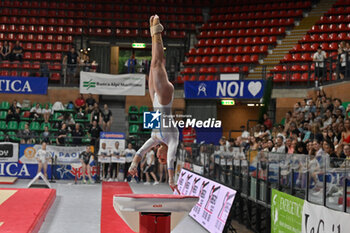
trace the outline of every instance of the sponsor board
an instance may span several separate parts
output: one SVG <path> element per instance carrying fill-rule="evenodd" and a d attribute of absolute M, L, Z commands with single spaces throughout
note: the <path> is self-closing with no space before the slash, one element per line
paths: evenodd
<path fill-rule="evenodd" d="M 145 74 L 132 74 L 114 75 L 106 74 L 91 72 L 85 72 L 81 71 L 80 74 L 80 93 L 86 94 L 90 93 L 92 94 L 115 95 L 119 95 L 126 96 L 130 95 L 137 96 L 145 96 Z"/>
<path fill-rule="evenodd" d="M 48 84 L 48 78 L 46 77 L 16 77 L 0 76 L 0 93 L 22 94 L 38 94 L 45 95 L 47 94 Z"/>
<path fill-rule="evenodd" d="M 185 82 L 184 86 L 185 98 L 190 99 L 204 99 L 208 98 L 213 99 L 217 98 L 254 99 L 259 99 L 263 97 L 264 89 L 264 80 L 232 80 L 230 81 L 197 81 Z"/>
<path fill-rule="evenodd" d="M 236 191 L 223 185 L 211 180 L 205 178 L 197 174 L 187 170 L 182 169 L 179 175 L 178 182 L 178 189 L 181 193 L 181 195 L 185 195 L 198 196 L 199 200 L 195 206 L 192 209 L 189 215 L 211 233 L 217 233 L 222 232 L 224 228 L 231 209 L 231 207 L 235 198 Z M 173 194 L 177 194 L 176 190 Z"/>
<path fill-rule="evenodd" d="M 18 143 L 2 142 L 0 142 L 0 162 L 18 162 Z"/>
<path fill-rule="evenodd" d="M 118 149 L 119 149 L 119 155 L 122 156 L 122 153 L 126 145 L 125 144 L 125 135 L 124 133 L 116 132 L 101 132 L 100 135 L 100 143 L 99 148 L 102 148 L 102 144 L 105 143 L 106 145 L 106 149 L 109 153 L 110 155 L 113 154 L 118 153 L 117 151 L 116 153 L 116 142 L 120 143 L 119 144 Z M 109 157 L 99 157 L 99 162 L 104 163 L 111 163 L 109 162 L 118 163 L 125 163 L 125 157 L 122 157 L 113 156 Z"/>
<path fill-rule="evenodd" d="M 296 233 L 301 232 L 301 224 L 303 209 L 304 200 L 282 192 L 272 189 L 271 204 L 271 233 L 278 233 L 282 232 L 289 233 Z"/>
<path fill-rule="evenodd" d="M 350 214 L 338 211 L 332 210 L 326 207 L 318 205 L 305 201 L 304 204 L 302 214 L 302 233 L 346 233 L 350 231 Z"/>

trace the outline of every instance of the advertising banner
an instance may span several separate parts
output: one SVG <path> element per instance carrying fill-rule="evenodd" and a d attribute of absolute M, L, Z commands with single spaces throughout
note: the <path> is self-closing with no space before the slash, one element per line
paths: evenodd
<path fill-rule="evenodd" d="M 184 84 L 185 98 L 190 99 L 215 99 L 219 98 L 252 99 L 259 99 L 263 97 L 264 87 L 264 80 L 232 80 L 230 81 L 195 81 L 185 82 Z"/>
<path fill-rule="evenodd" d="M 47 94 L 48 84 L 48 78 L 46 77 L 16 77 L 0 76 L 0 93 L 15 94 L 38 94 L 45 95 Z"/>
<path fill-rule="evenodd" d="M 332 210 L 326 207 L 318 205 L 305 201 L 303 210 L 302 219 L 302 233 L 308 233 L 312 232 L 319 233 L 345 233 L 349 232 L 350 228 L 350 214 L 338 211 Z"/>
<path fill-rule="evenodd" d="M 4 142 L 0 142 L 0 162 L 18 162 L 18 143 Z"/>
<path fill-rule="evenodd" d="M 145 96 L 145 74 L 132 74 L 114 75 L 106 74 L 91 72 L 85 72 L 81 71 L 80 74 L 80 93 L 86 94 L 90 93 L 92 94 L 115 95 L 119 95 L 126 96 L 130 95 L 135 96 Z"/>
<path fill-rule="evenodd" d="M 85 146 L 72 147 L 68 146 L 55 146 L 47 145 L 47 150 L 50 154 L 52 158 L 57 158 L 57 164 L 61 164 L 80 163 L 79 157 L 80 153 L 86 150 Z M 38 144 L 32 145 L 34 144 L 21 144 L 20 147 L 19 157 L 19 161 L 22 163 L 29 164 L 37 164 L 37 159 L 36 161 L 35 156 L 37 152 L 41 147 L 42 146 Z"/>
<path fill-rule="evenodd" d="M 125 135 L 124 133 L 116 132 L 101 132 L 100 135 L 100 144 L 99 149 L 103 148 L 102 144 L 106 144 L 105 147 L 108 152 L 109 155 L 113 154 L 113 151 L 115 151 L 117 146 L 116 143 L 117 142 L 119 143 L 118 148 L 121 152 L 125 149 L 126 145 L 125 144 Z M 113 156 L 111 157 L 99 158 L 99 162 L 104 163 L 111 163 L 109 162 L 118 163 L 125 163 L 125 157 L 119 157 Z"/>
<path fill-rule="evenodd" d="M 222 232 L 224 228 L 234 200 L 235 199 L 236 191 L 223 185 L 211 180 L 205 178 L 187 170 L 181 170 L 177 184 L 178 184 L 178 188 L 182 195 L 190 195 L 199 197 L 198 203 L 194 206 L 189 215 L 211 233 L 217 233 Z M 177 194 L 176 190 L 173 194 Z"/>
<path fill-rule="evenodd" d="M 271 233 L 278 233 L 282 232 L 287 233 L 296 233 L 301 232 L 302 217 L 304 200 L 282 192 L 272 189 L 271 204 Z"/>
<path fill-rule="evenodd" d="M 0 176 L 7 176 L 23 178 L 33 178 L 37 174 L 37 170 L 38 168 L 37 164 L 24 164 L 17 162 L 0 162 Z M 48 175 L 50 179 L 51 177 L 51 166 L 48 166 Z"/>

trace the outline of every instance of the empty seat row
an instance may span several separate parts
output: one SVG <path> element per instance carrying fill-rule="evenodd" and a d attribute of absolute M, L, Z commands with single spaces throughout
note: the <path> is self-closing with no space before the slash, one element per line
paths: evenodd
<path fill-rule="evenodd" d="M 343 15 L 341 14 L 345 15 L 350 14 L 350 7 L 349 5 L 346 7 L 342 7 L 332 8 L 325 14 L 328 15 Z"/>
<path fill-rule="evenodd" d="M 230 55 L 228 56 L 205 56 L 201 57 L 201 56 L 192 57 L 188 57 L 184 63 L 183 64 L 187 65 L 206 64 L 212 64 L 239 63 L 257 63 L 259 59 L 259 55 L 243 55 L 245 56 L 238 55 L 234 56 Z"/>
<path fill-rule="evenodd" d="M 210 20 L 210 22 L 219 22 L 232 21 L 251 20 L 268 19 L 289 18 L 293 18 L 302 17 L 304 11 L 300 10 L 283 10 L 281 11 L 269 11 L 253 13 L 241 13 L 233 14 L 231 13 L 225 16 L 216 15 L 218 16 L 213 15 Z"/>
<path fill-rule="evenodd" d="M 270 44 L 274 44 L 278 41 L 277 40 L 276 36 L 271 36 L 269 37 L 266 36 L 262 37 L 247 37 L 229 38 L 231 39 L 226 38 L 220 39 L 219 38 L 212 40 L 214 39 L 200 39 L 197 45 L 198 47 L 219 46 L 243 45 L 249 45 Z"/>
<path fill-rule="evenodd" d="M 339 44 L 337 42 L 333 42 L 331 43 L 320 43 L 322 44 L 317 43 L 313 43 L 297 44 L 297 45 L 293 47 L 292 52 L 307 52 L 307 51 L 311 52 L 315 52 L 320 45 L 322 49 L 322 50 L 329 51 L 336 51 L 338 48 Z"/>
<path fill-rule="evenodd" d="M 248 72 L 248 66 L 222 66 L 218 68 L 213 66 L 209 66 L 211 67 L 200 67 L 199 69 L 195 67 L 189 68 L 191 67 L 187 67 L 180 73 L 185 74 L 206 73 L 208 74 L 215 73 L 219 73 L 217 72 L 224 73 L 238 73 L 242 72 L 244 73 Z"/>
<path fill-rule="evenodd" d="M 206 47 L 192 48 L 187 55 L 195 56 L 198 55 L 210 55 L 231 54 L 254 54 L 267 53 L 268 49 L 268 46 L 266 45 L 259 46 L 255 45 L 256 46 L 242 46 L 222 47 Z"/>
<path fill-rule="evenodd" d="M 13 62 L 2 61 L 1 63 L 0 61 L 0 68 L 5 69 L 39 69 L 40 67 L 40 62 L 36 61 L 37 62 L 33 62 L 25 61 L 21 63 L 17 61 Z M 61 67 L 61 62 L 57 62 L 51 63 L 46 62 L 50 70 L 61 70 L 62 66 Z"/>
<path fill-rule="evenodd" d="M 180 83 L 182 83 L 186 81 L 207 81 L 218 80 L 219 78 L 218 76 L 212 75 L 198 75 L 200 76 L 194 75 L 185 75 L 182 77 L 183 76 L 178 76 L 177 78 L 177 82 Z"/>
<path fill-rule="evenodd" d="M 80 27 L 64 27 L 60 26 L 56 27 L 51 26 L 33 25 L 13 25 L 15 24 L 8 25 L 4 24 L 0 24 L 0 30 L 3 32 L 10 32 L 27 33 L 31 33 L 52 34 L 81 34 L 84 28 Z"/>
<path fill-rule="evenodd" d="M 318 22 L 316 23 L 319 24 L 324 24 L 341 23 L 349 23 L 350 21 L 350 15 L 332 15 L 328 16 L 322 16 Z"/>
<path fill-rule="evenodd" d="M 214 8 L 212 11 L 213 14 L 231 13 L 234 12 L 242 12 L 246 11 L 247 12 L 261 11 L 268 10 L 266 11 L 276 10 L 297 9 L 306 9 L 311 7 L 311 2 L 309 1 L 301 1 L 295 2 L 291 2 L 286 3 L 288 2 L 271 3 L 273 4 L 268 3 L 247 5 L 241 2 L 235 7 L 231 6 L 230 7 L 226 7 Z"/>
<path fill-rule="evenodd" d="M 294 82 L 305 82 L 309 81 L 311 82 L 315 81 L 315 73 L 313 72 L 311 73 L 294 73 L 290 75 L 286 74 L 275 74 L 273 77 L 274 82 L 287 82 L 285 81 Z M 336 80 L 336 78 L 337 78 L 335 74 L 332 74 L 332 76 L 330 79 L 330 74 L 328 73 L 327 72 L 326 77 L 327 81 L 332 80 Z"/>
<path fill-rule="evenodd" d="M 348 24 L 343 23 L 339 24 L 328 24 L 314 25 L 309 32 L 312 33 L 332 32 L 346 32 L 350 31 L 350 23 Z"/>
<path fill-rule="evenodd" d="M 0 33 L 0 40 L 8 40 L 12 41 L 16 40 L 32 42 L 46 42 L 51 43 L 55 42 L 60 43 L 72 43 L 73 41 L 73 37 L 70 35 L 65 36 L 61 35 L 52 35 L 32 34 L 26 34 L 18 33 L 20 34 L 8 33 Z"/>
<path fill-rule="evenodd" d="M 230 29 L 247 28 L 251 28 L 272 27 L 277 27 L 290 26 L 294 25 L 294 19 L 292 18 L 287 18 L 283 19 L 279 18 L 275 18 L 273 19 L 254 20 L 244 21 L 230 21 L 220 22 L 212 23 L 214 22 L 204 24 L 202 27 L 203 30 L 213 29 Z"/>
<path fill-rule="evenodd" d="M 22 46 L 24 50 L 28 51 L 32 50 L 39 51 L 45 51 L 49 52 L 53 51 L 62 52 L 68 52 L 71 46 L 68 44 L 58 44 L 60 43 L 55 44 L 47 43 L 48 44 L 38 43 L 34 43 L 28 42 L 26 43 L 21 43 Z M 0 46 L 1 45 L 4 43 L 0 42 Z"/>
<path fill-rule="evenodd" d="M 223 30 L 217 30 L 203 31 L 196 37 L 201 38 L 206 38 L 225 37 L 234 37 L 239 36 L 237 37 L 244 36 L 254 36 L 275 35 L 281 35 L 285 34 L 285 28 L 283 27 L 274 27 L 270 28 L 257 28 L 253 29 L 251 28 L 247 29 Z"/>
<path fill-rule="evenodd" d="M 337 41 L 349 40 L 350 38 L 350 33 L 343 32 L 341 33 L 332 33 L 314 34 L 308 34 L 304 36 L 300 42 L 305 43 L 310 42 L 314 42 Z"/>

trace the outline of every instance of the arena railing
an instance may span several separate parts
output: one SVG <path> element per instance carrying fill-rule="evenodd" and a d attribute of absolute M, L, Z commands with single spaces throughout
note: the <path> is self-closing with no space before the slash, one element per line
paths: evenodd
<path fill-rule="evenodd" d="M 342 211 L 350 213 L 350 211 L 346 204 L 347 196 L 347 191 L 350 184 L 350 160 L 337 158 L 329 158 L 326 153 L 311 160 L 309 155 L 301 154 L 291 154 L 249 150 L 245 151 L 243 147 L 234 147 L 231 153 L 221 151 L 219 146 L 202 144 L 202 145 L 193 144 L 190 149 L 180 148 L 177 155 L 178 160 L 189 163 L 193 170 L 211 179 L 231 187 L 239 192 L 241 197 L 257 203 L 265 208 L 270 208 L 271 189 L 273 188 L 307 200 L 313 203 L 323 205 L 335 210 Z"/>

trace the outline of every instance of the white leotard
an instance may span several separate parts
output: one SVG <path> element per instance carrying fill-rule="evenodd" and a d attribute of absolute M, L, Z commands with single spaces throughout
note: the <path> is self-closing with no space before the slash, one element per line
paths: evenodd
<path fill-rule="evenodd" d="M 155 92 L 153 100 L 153 105 L 154 111 L 158 110 L 162 114 L 161 119 L 161 129 L 153 129 L 150 139 L 146 141 L 142 147 L 138 150 L 136 154 L 142 157 L 153 147 L 160 143 L 164 143 L 168 146 L 167 161 L 168 169 L 174 169 L 174 163 L 176 155 L 179 137 L 179 133 L 178 129 L 171 124 L 167 123 L 168 127 L 164 128 L 162 118 L 165 117 L 167 118 L 166 121 L 169 122 L 169 118 L 172 122 L 174 120 L 172 116 L 172 109 L 173 97 L 169 104 L 165 105 L 160 105 L 157 94 Z"/>

